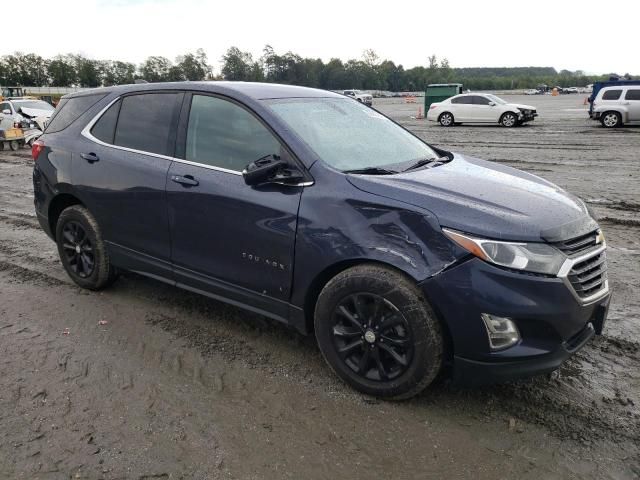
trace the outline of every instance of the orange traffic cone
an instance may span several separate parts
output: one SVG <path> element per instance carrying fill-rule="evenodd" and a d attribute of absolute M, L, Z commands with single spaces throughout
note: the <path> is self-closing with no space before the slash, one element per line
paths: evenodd
<path fill-rule="evenodd" d="M 416 118 L 417 119 L 424 119 L 424 117 L 422 111 L 422 107 L 419 107 L 418 112 Z"/>

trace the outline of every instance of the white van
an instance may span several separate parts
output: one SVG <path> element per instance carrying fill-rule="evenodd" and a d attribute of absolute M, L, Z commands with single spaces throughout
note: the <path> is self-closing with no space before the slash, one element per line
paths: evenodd
<path fill-rule="evenodd" d="M 640 85 L 631 85 L 627 86 L 610 86 L 601 89 L 593 103 L 593 119 L 601 122 L 604 127 L 611 128 L 618 127 L 630 122 L 640 122 Z"/>

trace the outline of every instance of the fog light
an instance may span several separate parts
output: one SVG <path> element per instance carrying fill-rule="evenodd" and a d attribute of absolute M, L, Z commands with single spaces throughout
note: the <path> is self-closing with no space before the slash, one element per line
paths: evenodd
<path fill-rule="evenodd" d="M 520 334 L 514 322 L 508 318 L 500 317 L 485 313 L 482 313 L 481 316 L 487 331 L 491 350 L 501 350 L 515 345 L 520 339 Z"/>

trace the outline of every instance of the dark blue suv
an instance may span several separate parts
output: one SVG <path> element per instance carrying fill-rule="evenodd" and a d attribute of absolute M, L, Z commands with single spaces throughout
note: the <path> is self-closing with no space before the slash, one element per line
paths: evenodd
<path fill-rule="evenodd" d="M 552 371 L 603 328 L 610 297 L 603 234 L 582 201 L 534 175 L 430 146 L 371 107 L 326 91 L 283 85 L 223 82 L 188 82 L 121 86 L 64 96 L 40 141 L 33 146 L 35 206 L 42 228 L 56 241 L 63 266 L 76 284 L 95 291 L 112 283 L 120 270 L 128 270 L 263 314 L 316 337 L 326 361 L 341 378 L 362 392 L 382 397 L 407 398 L 421 391 L 442 372 L 465 384 L 492 382 Z"/>

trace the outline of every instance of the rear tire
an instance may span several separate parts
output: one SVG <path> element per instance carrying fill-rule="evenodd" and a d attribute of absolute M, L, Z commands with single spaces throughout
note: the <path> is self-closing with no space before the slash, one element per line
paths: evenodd
<path fill-rule="evenodd" d="M 112 284 L 117 279 L 117 271 L 110 263 L 108 254 L 98 225 L 95 219 L 87 209 L 80 205 L 73 205 L 63 210 L 58 219 L 56 226 L 56 239 L 59 255 L 64 268 L 73 281 L 81 287 L 91 290 L 100 290 Z"/>
<path fill-rule="evenodd" d="M 617 112 L 612 111 L 608 111 L 603 113 L 600 118 L 601 123 L 603 127 L 608 128 L 614 128 L 622 126 L 622 119 L 621 115 Z"/>
<path fill-rule="evenodd" d="M 440 126 L 448 127 L 453 126 L 455 123 L 453 114 L 449 112 L 443 112 L 438 118 L 438 122 L 442 125 Z"/>
<path fill-rule="evenodd" d="M 17 151 L 19 148 L 19 142 L 15 140 L 14 140 L 9 143 L 10 149 L 10 150 L 15 151 Z"/>
<path fill-rule="evenodd" d="M 366 394 L 396 400 L 409 398 L 424 390 L 436 377 L 441 369 L 443 354 L 443 333 L 438 320 L 418 288 L 408 279 L 393 270 L 375 265 L 360 265 L 341 272 L 326 285 L 319 296 L 315 311 L 315 332 L 320 349 L 326 361 L 340 378 L 357 390 Z"/>
<path fill-rule="evenodd" d="M 512 112 L 506 112 L 501 116 L 500 120 L 500 124 L 504 127 L 508 128 L 512 128 L 518 125 L 518 118 L 516 114 Z"/>

